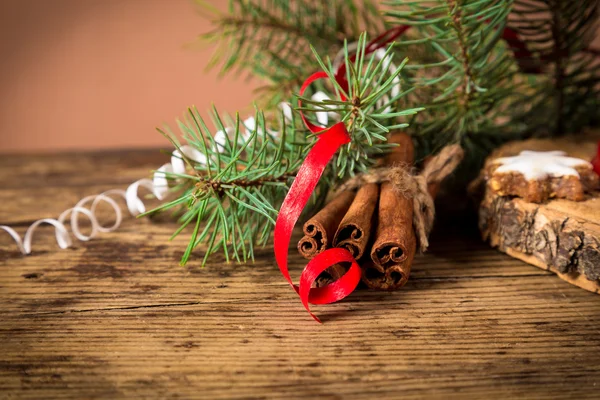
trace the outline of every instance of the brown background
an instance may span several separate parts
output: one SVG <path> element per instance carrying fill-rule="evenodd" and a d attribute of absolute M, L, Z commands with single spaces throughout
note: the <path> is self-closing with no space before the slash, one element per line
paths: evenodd
<path fill-rule="evenodd" d="M 197 36 L 210 29 L 210 23 L 202 17 L 193 0 L 0 0 L 0 152 L 49 151 L 67 149 L 121 148 L 170 146 L 154 128 L 168 122 L 172 127 L 176 118 L 182 115 L 188 106 L 195 105 L 205 115 L 213 103 L 222 111 L 252 113 L 252 90 L 259 82 L 249 83 L 229 76 L 218 80 L 216 71 L 206 71 L 205 66 L 212 53 L 212 47 L 198 45 Z M 224 10 L 228 0 L 202 0 Z M 600 47 L 599 35 L 593 46 Z"/>
<path fill-rule="evenodd" d="M 164 123 L 172 124 L 190 105 L 195 105 L 204 113 L 213 103 L 222 110 L 252 112 L 251 84 L 229 78 L 218 80 L 216 71 L 206 72 L 204 68 L 212 52 L 212 48 L 186 47 L 210 27 L 191 0 L 0 0 L 0 152 L 45 151 L 68 149 L 167 146 L 165 139 L 153 129 Z M 224 8 L 226 0 L 208 0 L 214 4 Z"/>

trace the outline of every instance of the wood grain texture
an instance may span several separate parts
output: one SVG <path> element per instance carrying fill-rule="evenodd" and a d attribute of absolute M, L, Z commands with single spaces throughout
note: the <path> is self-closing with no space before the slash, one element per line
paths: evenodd
<path fill-rule="evenodd" d="M 507 196 L 500 196 L 489 180 L 486 185 L 483 178 L 479 180 L 484 194 L 479 207 L 479 225 L 483 238 L 503 252 L 536 266 L 556 273 L 561 279 L 595 293 L 600 293 L 600 191 L 587 192 L 583 201 L 571 201 L 564 199 L 552 199 L 540 204 L 531 203 L 522 198 Z M 524 150 L 544 151 L 555 150 L 564 150 L 571 156 L 591 160 L 596 153 L 597 140 L 576 143 L 565 139 L 561 141 L 536 139 L 510 143 L 497 149 L 487 160 L 488 165 L 499 156 L 513 156 Z"/>
<path fill-rule="evenodd" d="M 416 257 L 409 282 L 399 292 L 385 293 L 360 290 L 341 303 L 313 308 L 326 323 L 314 324 L 276 268 L 270 247 L 259 251 L 255 264 L 228 264 L 218 255 L 203 269 L 198 256 L 185 268 L 177 266 L 187 237 L 167 241 L 176 225 L 171 222 L 127 219 L 120 230 L 66 250 L 57 249 L 51 229 L 35 234 L 33 255 L 23 258 L 5 235 L 0 236 L 0 398 L 19 399 L 62 398 L 201 398 L 205 399 L 294 398 L 312 399 L 437 398 L 597 398 L 600 385 L 600 297 L 565 283 L 552 274 L 492 250 L 478 239 L 475 221 L 451 220 L 437 225 L 428 254 Z M 41 217 L 54 217 L 81 197 L 112 186 L 123 187 L 162 163 L 167 157 L 152 151 L 69 156 L 65 160 L 55 156 L 0 156 L 0 223 L 10 222 L 22 233 L 28 222 Z M 291 275 L 298 278 L 305 261 L 292 249 L 290 256 Z"/>

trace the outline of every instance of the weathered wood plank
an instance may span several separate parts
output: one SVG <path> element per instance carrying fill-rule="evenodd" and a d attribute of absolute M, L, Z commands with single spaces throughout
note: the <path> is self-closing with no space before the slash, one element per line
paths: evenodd
<path fill-rule="evenodd" d="M 31 398 L 62 394 L 66 388 L 81 398 L 96 395 L 115 398 L 130 395 L 160 397 L 180 395 L 214 398 L 244 398 L 268 394 L 306 398 L 323 395 L 335 398 L 350 396 L 366 398 L 370 396 L 420 398 L 425 393 L 461 397 L 537 397 L 592 396 L 600 369 L 595 361 L 600 353 L 600 342 L 597 331 L 598 315 L 592 295 L 576 289 L 565 298 L 554 288 L 539 289 L 548 277 L 539 277 L 523 287 L 516 279 L 492 280 L 493 288 L 476 279 L 456 284 L 422 287 L 417 290 L 387 294 L 364 293 L 348 302 L 331 306 L 326 313 L 331 316 L 325 325 L 319 327 L 301 316 L 295 296 L 289 295 L 289 288 L 275 288 L 276 300 L 258 291 L 252 293 L 231 291 L 228 301 L 199 303 L 185 306 L 144 307 L 126 310 L 96 310 L 45 315 L 13 316 L 6 318 L 0 331 L 3 347 L 2 364 L 6 375 L 0 376 L 0 388 L 7 390 L 24 390 Z"/>
<path fill-rule="evenodd" d="M 81 198 L 115 188 L 124 189 L 138 179 L 151 177 L 151 170 L 156 169 L 163 163 L 168 161 L 168 156 L 156 150 L 127 152 L 121 151 L 78 154 L 32 155 L 0 155 L 0 170 L 3 172 L 0 177 L 0 224 L 25 227 L 35 220 L 43 218 L 57 218 L 61 212 L 75 205 Z M 145 194 L 145 189 L 141 189 L 141 195 Z"/>
<path fill-rule="evenodd" d="M 156 149 L 151 150 L 86 152 L 81 153 L 34 154 L 12 155 L 0 155 L 0 168 L 8 172 L 0 177 L 1 188 L 15 188 L 30 187 L 35 188 L 59 186 L 83 186 L 93 184 L 100 184 L 117 183 L 126 184 L 150 175 L 150 171 L 169 161 L 169 155 Z"/>
<path fill-rule="evenodd" d="M 260 251 L 255 264 L 228 264 L 218 255 L 203 269 L 197 256 L 184 268 L 177 265 L 187 239 L 185 235 L 169 243 L 168 238 L 176 226 L 173 222 L 127 219 L 117 232 L 106 234 L 68 250 L 58 250 L 50 228 L 36 233 L 33 256 L 22 257 L 4 235 L 0 237 L 0 398 L 206 398 L 225 399 L 270 398 L 445 398 L 595 398 L 600 382 L 600 298 L 557 279 L 553 275 L 492 250 L 477 238 L 477 232 L 463 229 L 460 223 L 441 223 L 433 236 L 431 251 L 416 258 L 411 278 L 403 290 L 389 294 L 360 290 L 341 303 L 313 308 L 326 323 L 315 324 L 302 308 L 297 296 L 281 277 L 269 248 Z M 86 162 L 83 154 L 76 171 L 60 165 L 63 161 L 47 156 L 44 167 L 30 167 L 11 158 L 0 157 L 1 178 L 16 169 L 11 185 L 0 186 L 0 221 L 29 221 L 40 216 L 56 216 L 80 197 L 114 185 L 122 188 L 165 160 L 149 156 L 143 167 L 129 162 L 142 154 L 123 158 L 110 153 L 96 159 L 115 159 L 104 171 L 109 177 L 88 182 L 48 178 L 53 185 L 32 184 L 40 168 L 45 168 L 49 177 L 62 168 L 61 177 L 90 174 L 95 162 Z M 305 262 L 300 256 L 290 252 L 291 274 L 297 279 Z M 49 198 L 34 211 L 28 206 L 40 191 Z M 18 189 L 18 179 L 31 187 Z M 22 202 L 13 195 L 25 196 Z"/>
<path fill-rule="evenodd" d="M 222 290 L 234 283 L 240 284 L 239 291 L 245 292 L 254 290 L 248 283 L 279 287 L 287 294 L 288 288 L 274 264 L 271 247 L 259 251 L 255 264 L 226 264 L 222 255 L 215 255 L 206 268 L 199 267 L 203 249 L 197 251 L 197 256 L 184 268 L 177 265 L 186 244 L 187 236 L 183 235 L 172 242 L 167 241 L 176 225 L 163 223 L 155 224 L 147 220 L 132 221 L 127 222 L 119 231 L 101 236 L 89 242 L 80 242 L 72 249 L 60 250 L 55 243 L 51 227 L 36 234 L 34 243 L 36 251 L 30 256 L 24 257 L 17 253 L 16 246 L 9 247 L 0 253 L 4 265 L 0 269 L 0 280 L 7 296 L 0 299 L 0 308 L 5 312 L 31 313 L 86 309 L 140 306 L 151 301 L 155 304 L 206 301 L 221 301 L 229 295 L 230 290 Z M 416 258 L 409 288 L 443 280 L 458 283 L 462 281 L 488 277 L 511 278 L 536 275 L 544 277 L 546 273 L 512 261 L 494 252 L 481 243 L 454 238 L 445 240 L 427 254 Z M 291 271 L 298 278 L 305 261 L 292 250 L 290 257 Z"/>

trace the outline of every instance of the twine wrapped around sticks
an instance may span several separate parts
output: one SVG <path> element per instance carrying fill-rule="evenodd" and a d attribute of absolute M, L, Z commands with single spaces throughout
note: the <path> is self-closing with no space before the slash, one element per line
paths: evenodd
<path fill-rule="evenodd" d="M 435 213 L 434 200 L 428 189 L 429 185 L 437 185 L 453 172 L 464 156 L 464 150 L 457 144 L 445 146 L 436 156 L 427 161 L 425 166 L 419 174 L 415 174 L 403 165 L 395 165 L 388 167 L 377 168 L 370 172 L 357 175 L 349 180 L 339 187 L 337 193 L 347 190 L 354 190 L 368 183 L 379 183 L 387 181 L 391 182 L 397 193 L 413 200 L 413 225 L 416 233 L 421 253 L 426 251 L 429 245 L 428 238 L 434 223 Z"/>

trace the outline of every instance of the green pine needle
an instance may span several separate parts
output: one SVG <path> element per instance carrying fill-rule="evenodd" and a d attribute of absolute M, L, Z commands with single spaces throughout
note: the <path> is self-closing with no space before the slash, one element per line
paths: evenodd
<path fill-rule="evenodd" d="M 344 91 L 335 79 L 335 72 L 329 58 L 323 59 L 315 53 L 316 63 L 324 67 L 329 77 L 326 82 L 320 82 L 310 91 L 323 90 L 332 100 L 318 102 L 309 97 L 301 97 L 304 106 L 296 110 L 291 121 L 286 120 L 283 115 L 270 113 L 268 119 L 263 111 L 256 110 L 254 129 L 247 129 L 237 115 L 232 118 L 213 109 L 210 116 L 215 129 L 211 130 L 195 108 L 190 108 L 185 118 L 177 122 L 183 139 L 187 145 L 206 155 L 206 163 L 199 163 L 182 156 L 190 170 L 184 174 L 164 173 L 168 180 L 182 190 L 174 200 L 167 201 L 149 213 L 172 209 L 179 210 L 181 227 L 172 236 L 180 233 L 195 220 L 190 242 L 182 258 L 182 265 L 189 260 L 194 249 L 200 245 L 205 254 L 204 261 L 214 252 L 223 252 L 226 260 L 246 261 L 254 258 L 254 248 L 270 243 L 278 210 L 297 172 L 316 139 L 296 118 L 296 113 L 303 112 L 306 117 L 315 122 L 316 112 L 337 113 L 330 126 L 337 120 L 344 121 L 353 141 L 347 146 L 343 146 L 323 175 L 311 204 L 315 206 L 321 204 L 328 190 L 343 178 L 368 169 L 378 158 L 392 147 L 386 143 L 389 127 L 405 127 L 407 122 L 402 120 L 417 113 L 423 108 L 399 109 L 406 90 L 395 96 L 390 95 L 401 76 L 404 60 L 396 71 L 390 72 L 385 65 L 392 61 L 394 55 L 390 46 L 382 60 L 372 54 L 366 55 L 367 36 L 363 34 L 360 38 L 355 57 L 347 52 L 344 61 L 348 67 L 348 81 L 353 83 L 342 101 L 341 95 Z M 215 138 L 215 131 L 227 132 L 224 142 L 218 144 Z M 176 137 L 166 134 L 177 149 L 181 147 Z"/>

